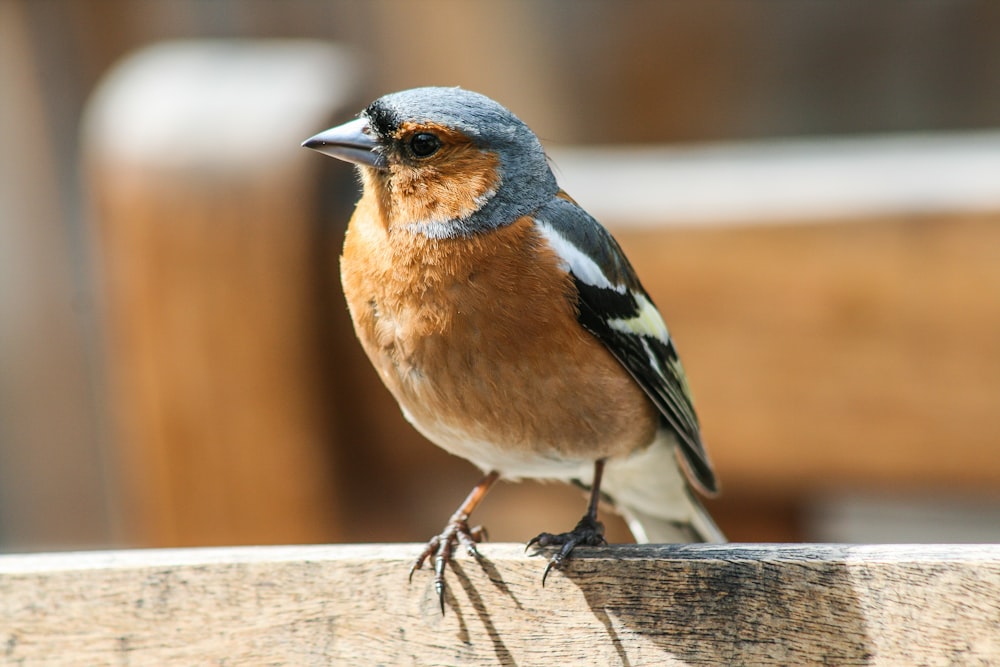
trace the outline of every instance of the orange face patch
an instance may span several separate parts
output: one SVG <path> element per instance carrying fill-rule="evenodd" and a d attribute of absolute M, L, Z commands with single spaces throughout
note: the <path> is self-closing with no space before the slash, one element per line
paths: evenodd
<path fill-rule="evenodd" d="M 445 221 L 465 217 L 478 210 L 500 185 L 499 158 L 496 153 L 481 150 L 466 136 L 458 131 L 434 124 L 403 123 L 396 135 L 397 145 L 403 146 L 417 133 L 431 133 L 441 141 L 441 148 L 424 159 L 404 154 L 402 148 L 390 158 L 388 173 L 372 173 L 367 182 L 376 189 L 386 226 Z"/>

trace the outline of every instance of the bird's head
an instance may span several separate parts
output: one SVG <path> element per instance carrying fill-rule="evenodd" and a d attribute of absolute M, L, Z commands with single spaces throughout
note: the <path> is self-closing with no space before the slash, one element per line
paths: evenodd
<path fill-rule="evenodd" d="M 458 88 L 424 87 L 389 94 L 372 102 L 356 119 L 323 132 L 305 141 L 302 145 L 359 166 L 365 188 L 377 198 L 387 225 L 401 227 L 435 238 L 466 236 L 508 224 L 538 209 L 559 191 L 540 143 L 534 133 L 509 110 L 486 96 Z"/>

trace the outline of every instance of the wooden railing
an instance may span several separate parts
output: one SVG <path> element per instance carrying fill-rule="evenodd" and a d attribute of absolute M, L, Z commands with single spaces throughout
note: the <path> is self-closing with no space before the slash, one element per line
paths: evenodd
<path fill-rule="evenodd" d="M 408 584 L 407 571 L 419 547 L 410 544 L 157 550 L 0 556 L 0 665 L 488 665 L 842 665 L 997 664 L 1000 660 L 1000 546 L 688 545 L 623 545 L 584 550 L 541 586 L 542 558 L 525 555 L 521 544 L 483 545 L 481 563 L 461 556 L 449 571 L 446 613 L 441 615 L 428 572 L 418 572 Z"/>

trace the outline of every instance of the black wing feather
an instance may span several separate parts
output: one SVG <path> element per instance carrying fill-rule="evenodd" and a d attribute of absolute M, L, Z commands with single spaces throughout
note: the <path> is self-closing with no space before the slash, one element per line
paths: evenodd
<path fill-rule="evenodd" d="M 631 319 L 640 313 L 640 305 L 636 297 L 648 298 L 628 260 L 610 233 L 588 214 L 573 203 L 559 199 L 539 213 L 538 217 L 598 265 L 611 285 L 626 287 L 621 290 L 589 284 L 571 270 L 578 293 L 578 320 L 582 326 L 600 340 L 642 388 L 659 411 L 662 424 L 676 434 L 685 458 L 695 479 L 709 492 L 717 491 L 716 479 L 700 436 L 700 429 L 680 363 L 672 341 L 635 332 L 626 333 L 610 326 L 610 321 Z"/>

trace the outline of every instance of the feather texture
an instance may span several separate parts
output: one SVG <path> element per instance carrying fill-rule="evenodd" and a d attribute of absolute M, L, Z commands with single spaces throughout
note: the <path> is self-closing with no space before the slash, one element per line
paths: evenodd
<path fill-rule="evenodd" d="M 663 425 L 675 435 L 684 455 L 683 460 L 693 482 L 709 495 L 717 491 L 716 479 L 700 437 L 700 427 L 694 409 L 686 376 L 666 326 L 621 249 L 609 232 L 581 208 L 567 198 L 557 197 L 534 215 L 540 233 L 563 261 L 565 269 L 571 274 L 578 292 L 578 319 L 581 325 L 602 342 L 642 388 L 659 411 Z"/>

